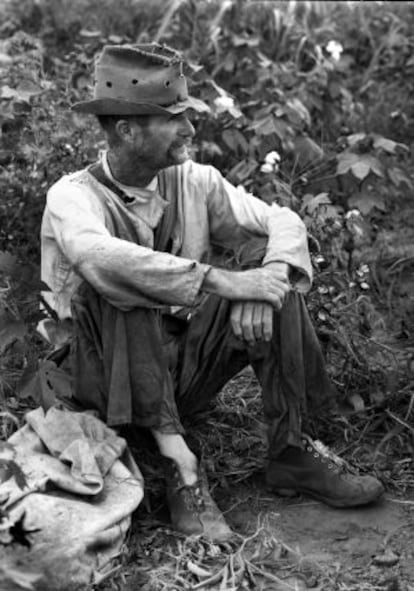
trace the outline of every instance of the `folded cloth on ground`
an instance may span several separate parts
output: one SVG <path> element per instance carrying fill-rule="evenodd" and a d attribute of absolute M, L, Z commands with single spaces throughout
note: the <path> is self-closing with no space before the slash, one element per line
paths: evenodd
<path fill-rule="evenodd" d="M 80 489 L 73 491 L 85 494 L 97 494 L 102 489 L 103 479 L 117 458 L 121 456 L 126 448 L 126 441 L 109 428 L 101 421 L 91 414 L 62 411 L 52 407 L 46 413 L 39 407 L 26 415 L 26 422 L 38 436 L 51 455 L 70 467 L 70 475 L 74 480 L 74 487 Z"/>
<path fill-rule="evenodd" d="M 46 413 L 40 408 L 27 413 L 25 425 L 10 437 L 0 450 L 0 460 L 6 467 L 0 475 L 0 591 L 16 591 L 24 588 L 39 591 L 78 591 L 97 581 L 112 569 L 124 543 L 131 521 L 131 515 L 143 498 L 143 478 L 128 449 L 125 440 L 90 413 L 77 413 L 52 407 Z M 7 459 L 2 459 L 2 448 L 7 454 Z"/>

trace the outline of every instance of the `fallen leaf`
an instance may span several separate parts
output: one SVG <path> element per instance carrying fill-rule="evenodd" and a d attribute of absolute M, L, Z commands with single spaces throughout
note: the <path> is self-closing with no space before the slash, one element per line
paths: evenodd
<path fill-rule="evenodd" d="M 193 574 L 199 578 L 206 578 L 211 577 L 213 573 L 201 567 L 197 564 L 191 561 L 191 560 L 187 560 L 187 569 Z"/>
<path fill-rule="evenodd" d="M 393 566 L 399 562 L 400 557 L 390 549 L 386 549 L 383 554 L 378 555 L 373 559 L 373 563 L 378 566 L 389 567 Z"/>
<path fill-rule="evenodd" d="M 356 412 L 363 412 L 365 409 L 365 405 L 364 401 L 360 395 L 358 394 L 354 394 L 348 397 L 348 399 L 351 404 Z"/>

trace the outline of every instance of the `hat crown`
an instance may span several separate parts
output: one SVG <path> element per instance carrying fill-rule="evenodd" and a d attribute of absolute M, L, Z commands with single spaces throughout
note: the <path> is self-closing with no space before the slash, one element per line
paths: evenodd
<path fill-rule="evenodd" d="M 179 114 L 190 108 L 200 112 L 209 111 L 209 107 L 201 100 L 188 95 L 186 78 L 183 72 L 183 58 L 179 52 L 165 45 L 151 43 L 131 45 L 108 45 L 104 47 L 95 65 L 95 74 L 94 95 L 92 99 L 76 103 L 71 107 L 74 111 L 99 115 L 148 115 L 155 114 L 162 115 Z"/>
<path fill-rule="evenodd" d="M 187 99 L 188 93 L 186 79 L 183 73 L 183 60 L 178 52 L 165 46 L 150 44 L 114 46 L 106 46 L 96 64 L 95 73 L 94 99 L 115 99 L 121 101 L 141 103 L 150 103 L 161 106 L 168 106 Z"/>

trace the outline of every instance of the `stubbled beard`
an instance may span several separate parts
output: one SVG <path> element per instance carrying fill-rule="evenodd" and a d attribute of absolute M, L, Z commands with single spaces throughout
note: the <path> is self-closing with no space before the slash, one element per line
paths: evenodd
<path fill-rule="evenodd" d="M 181 163 L 189 159 L 190 158 L 190 154 L 189 145 L 187 144 L 183 144 L 181 145 L 173 146 L 169 149 L 168 153 L 171 157 L 172 159 Z"/>

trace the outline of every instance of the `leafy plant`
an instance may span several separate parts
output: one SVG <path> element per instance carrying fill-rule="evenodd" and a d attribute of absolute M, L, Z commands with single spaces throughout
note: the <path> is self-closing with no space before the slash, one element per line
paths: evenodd
<path fill-rule="evenodd" d="M 368 351 L 367 341 L 381 323 L 381 274 L 373 254 L 380 228 L 403 201 L 407 202 L 412 189 L 410 132 L 412 83 L 401 71 L 411 72 L 414 62 L 412 36 L 414 13 L 409 3 L 260 2 L 249 0 L 172 0 L 168 3 L 127 0 L 118 3 L 100 2 L 98 11 L 95 0 L 9 2 L 4 24 L 0 30 L 0 164 L 0 188 L 3 196 L 0 206 L 0 249 L 31 265 L 28 282 L 32 284 L 33 315 L 27 314 L 20 278 L 3 279 L 3 299 L 9 307 L 2 328 L 4 336 L 20 330 L 20 362 L 11 360 L 11 336 L 6 336 L 3 358 L 23 367 L 27 362 L 28 349 L 35 343 L 33 357 L 38 353 L 35 330 L 37 306 L 40 223 L 48 187 L 63 174 L 79 169 L 94 161 L 104 141 L 94 119 L 70 112 L 70 105 L 90 94 L 93 60 L 104 44 L 157 40 L 180 48 L 187 58 L 192 92 L 207 101 L 212 112 L 195 120 L 197 135 L 194 145 L 194 158 L 217 166 L 231 182 L 242 185 L 267 202 L 288 205 L 300 214 L 307 225 L 316 282 L 307 300 L 331 363 L 331 369 L 347 393 L 359 383 L 367 383 L 378 370 L 377 354 Z M 337 357 L 345 358 L 340 377 L 336 374 Z M 387 381 L 383 371 L 378 379 Z"/>

